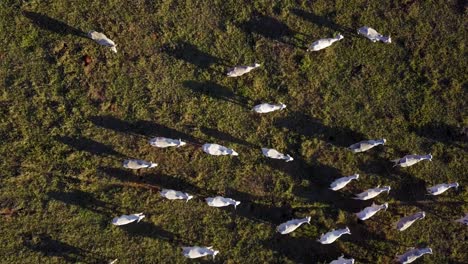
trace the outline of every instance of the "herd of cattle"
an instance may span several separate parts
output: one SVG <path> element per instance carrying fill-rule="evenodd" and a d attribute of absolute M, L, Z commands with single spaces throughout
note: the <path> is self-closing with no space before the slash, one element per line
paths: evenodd
<path fill-rule="evenodd" d="M 210 247 L 204 247 L 195 246 L 191 247 L 183 247 L 183 255 L 189 258 L 197 258 L 209 255 L 214 257 L 220 252 Z M 432 248 L 413 248 L 395 258 L 399 263 L 410 263 L 425 254 L 433 254 Z M 214 143 L 207 143 L 202 146 L 202 150 L 208 154 L 218 156 L 222 155 L 239 156 L 238 152 L 230 148 Z M 291 233 L 305 223 L 310 224 L 311 216 L 300 219 L 293 219 L 279 225 L 276 230 L 283 235 Z M 158 148 L 175 147 L 180 147 L 188 144 L 180 139 L 174 139 L 162 137 L 157 137 L 150 140 L 150 145 Z M 375 147 L 386 143 L 385 139 L 364 140 L 350 146 L 350 151 L 357 153 L 367 151 Z M 395 166 L 406 167 L 411 166 L 423 160 L 432 160 L 432 154 L 426 155 L 407 155 L 399 159 L 394 160 Z M 207 205 L 213 207 L 234 206 L 235 209 L 242 202 L 226 197 L 217 196 L 205 198 Z M 380 41 L 384 43 L 391 43 L 391 38 L 382 35 L 372 28 L 368 27 L 361 27 L 356 31 L 373 42 Z M 380 211 L 388 209 L 388 202 L 380 205 L 374 203 L 356 214 L 357 218 L 364 221 L 370 218 Z M 317 241 L 322 244 L 331 244 L 344 234 L 351 234 L 351 230 L 347 227 L 342 229 L 333 230 L 321 236 Z M 425 212 L 421 211 L 400 219 L 395 227 L 400 231 L 405 230 L 418 220 L 425 218 Z M 390 192 L 391 186 L 378 186 L 356 195 L 354 199 L 367 200 L 374 198 L 383 192 Z M 307 51 L 319 51 L 344 38 L 340 33 L 336 37 L 317 40 L 308 47 Z M 119 226 L 141 221 L 146 216 L 142 213 L 118 216 L 112 220 L 112 224 Z M 159 195 L 170 200 L 183 200 L 188 201 L 195 196 L 176 190 L 162 189 Z M 113 52 L 117 52 L 116 45 L 113 41 L 103 34 L 95 31 L 90 31 L 87 35 L 101 45 L 109 47 Z M 125 168 L 136 170 L 156 167 L 158 164 L 142 160 L 133 159 L 122 162 Z M 281 103 L 277 104 L 264 103 L 254 106 L 252 111 L 263 114 L 285 109 L 286 105 Z M 239 77 L 261 66 L 258 62 L 251 65 L 234 67 L 227 72 L 227 77 Z M 261 148 L 262 154 L 268 158 L 284 160 L 288 162 L 295 160 L 288 154 L 283 154 L 275 149 L 267 148 Z M 359 179 L 359 174 L 338 178 L 330 184 L 330 190 L 337 191 L 343 188 L 353 180 Z M 452 187 L 457 188 L 460 184 L 455 183 L 442 183 L 428 188 L 428 195 L 440 195 Z M 331 264 L 354 264 L 354 259 L 341 257 L 331 262 Z M 468 215 L 455 221 L 468 225 Z"/>

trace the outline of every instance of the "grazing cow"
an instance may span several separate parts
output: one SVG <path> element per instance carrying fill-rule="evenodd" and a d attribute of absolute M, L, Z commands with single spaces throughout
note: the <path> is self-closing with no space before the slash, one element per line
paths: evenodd
<path fill-rule="evenodd" d="M 221 155 L 225 155 L 238 156 L 238 153 L 232 149 L 216 144 L 212 143 L 207 143 L 202 146 L 203 151 L 207 153 L 208 154 L 217 156 Z"/>
<path fill-rule="evenodd" d="M 144 168 L 153 168 L 157 166 L 158 166 L 158 164 L 142 160 L 132 159 L 128 160 L 124 160 L 123 165 L 126 168 L 136 170 Z"/>
<path fill-rule="evenodd" d="M 316 51 L 324 49 L 330 46 L 335 42 L 340 40 L 344 38 L 341 34 L 338 34 L 336 37 L 332 38 L 327 38 L 318 40 L 312 43 L 307 50 L 308 51 Z"/>
<path fill-rule="evenodd" d="M 402 158 L 393 160 L 391 161 L 395 163 L 395 165 L 393 166 L 407 167 L 411 166 L 421 161 L 426 160 L 432 161 L 432 156 L 431 154 L 425 155 L 418 155 L 412 154 L 414 155 L 407 155 Z"/>
<path fill-rule="evenodd" d="M 422 212 L 418 212 L 409 216 L 404 217 L 400 219 L 396 225 L 396 229 L 400 231 L 403 231 L 410 227 L 412 224 L 418 220 L 425 218 L 425 212 L 421 211 Z"/>
<path fill-rule="evenodd" d="M 262 148 L 262 152 L 264 156 L 274 159 L 282 159 L 286 161 L 287 162 L 293 161 L 294 160 L 290 155 L 286 155 L 277 151 L 278 150 L 266 148 Z"/>
<path fill-rule="evenodd" d="M 353 175 L 339 178 L 334 181 L 330 184 L 330 189 L 334 191 L 335 191 L 339 190 L 343 188 L 349 183 L 353 180 L 358 180 L 359 176 L 359 174 L 355 174 Z"/>
<path fill-rule="evenodd" d="M 465 216 L 459 219 L 455 220 L 455 222 L 458 222 L 463 224 L 468 225 L 468 213 L 466 213 Z"/>
<path fill-rule="evenodd" d="M 136 213 L 138 214 L 125 215 L 121 215 L 123 216 L 113 218 L 112 223 L 112 224 L 117 226 L 126 225 L 131 223 L 137 221 L 137 223 L 141 221 L 146 216 L 142 213 Z"/>
<path fill-rule="evenodd" d="M 188 194 L 189 193 L 184 193 L 180 191 L 177 191 L 169 189 L 163 189 L 159 192 L 161 196 L 170 200 L 178 200 L 178 199 L 182 200 L 186 200 L 186 202 L 187 202 L 194 197 L 193 196 Z"/>
<path fill-rule="evenodd" d="M 431 254 L 433 253 L 431 248 L 426 248 L 416 249 L 415 248 L 408 250 L 408 251 L 401 255 L 397 255 L 396 257 L 396 261 L 401 263 L 404 264 L 411 263 L 415 261 L 417 259 L 425 254 Z"/>
<path fill-rule="evenodd" d="M 391 43 L 391 38 L 390 36 L 386 37 L 379 33 L 374 29 L 366 26 L 362 27 L 357 30 L 358 34 L 362 35 L 367 38 L 374 42 L 380 41 L 384 43 Z"/>
<path fill-rule="evenodd" d="M 180 139 L 174 139 L 162 137 L 157 137 L 155 138 L 154 138 L 149 141 L 150 145 L 155 147 L 162 148 L 172 147 L 173 146 L 178 147 L 186 145 L 186 142 L 184 142 Z"/>
<path fill-rule="evenodd" d="M 239 201 L 234 200 L 230 198 L 226 198 L 219 196 L 215 196 L 217 197 L 209 197 L 205 199 L 208 205 L 212 207 L 223 207 L 227 206 L 232 205 L 236 208 L 240 203 Z"/>
<path fill-rule="evenodd" d="M 183 251 L 183 255 L 188 258 L 195 259 L 193 258 L 198 258 L 210 255 L 214 257 L 212 258 L 215 259 L 215 257 L 219 252 L 220 251 L 213 250 L 211 246 L 209 247 L 201 247 L 195 246 L 193 247 L 182 247 Z"/>
<path fill-rule="evenodd" d="M 95 41 L 100 45 L 110 47 L 111 50 L 115 53 L 117 53 L 116 44 L 110 39 L 105 35 L 102 33 L 94 31 L 89 31 L 88 33 L 88 37 Z"/>
<path fill-rule="evenodd" d="M 320 238 L 320 239 L 316 240 L 322 244 L 330 244 L 337 240 L 340 237 L 345 234 L 351 234 L 350 229 L 347 227 L 343 229 L 333 230 L 325 234 L 322 234 Z"/>
<path fill-rule="evenodd" d="M 286 105 L 282 103 L 278 104 L 275 104 L 264 103 L 254 106 L 252 110 L 257 113 L 267 113 L 279 110 L 285 109 L 286 107 Z"/>
<path fill-rule="evenodd" d="M 378 186 L 375 188 L 369 189 L 361 193 L 357 194 L 356 193 L 356 197 L 352 199 L 363 200 L 368 200 L 373 198 L 379 195 L 380 193 L 385 192 L 390 193 L 388 192 L 392 189 L 391 188 L 390 186 L 384 186 L 382 187 Z"/>
<path fill-rule="evenodd" d="M 374 140 L 369 140 L 361 141 L 350 146 L 349 148 L 352 152 L 357 153 L 366 151 L 371 149 L 379 145 L 383 145 L 386 143 L 386 139 L 376 139 Z"/>
<path fill-rule="evenodd" d="M 385 203 L 381 205 L 378 205 L 374 203 L 372 205 L 363 209 L 363 210 L 356 214 L 359 219 L 362 220 L 366 220 L 370 218 L 374 215 L 381 210 L 386 210 L 388 207 L 388 203 Z"/>
<path fill-rule="evenodd" d="M 456 182 L 452 183 L 444 183 L 433 186 L 427 189 L 430 195 L 435 195 L 433 196 L 439 195 L 451 188 L 456 188 L 456 190 L 459 186 L 460 185 Z"/>
<path fill-rule="evenodd" d="M 261 66 L 261 64 L 255 63 L 253 65 L 243 66 L 237 66 L 229 70 L 227 74 L 228 77 L 238 77 L 243 75 Z"/>
<path fill-rule="evenodd" d="M 330 264 L 354 264 L 354 260 L 355 261 L 353 258 L 347 259 L 344 258 L 344 255 L 343 255 L 341 256 L 336 260 L 332 260 L 334 261 L 330 262 Z"/>
<path fill-rule="evenodd" d="M 287 234 L 292 232 L 305 223 L 310 224 L 311 217 L 310 216 L 305 218 L 299 219 L 293 219 L 281 224 L 277 227 L 277 231 L 281 234 Z"/>

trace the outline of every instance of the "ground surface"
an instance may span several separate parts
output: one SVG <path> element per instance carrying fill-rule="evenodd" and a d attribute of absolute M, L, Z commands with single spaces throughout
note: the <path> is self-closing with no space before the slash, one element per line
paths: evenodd
<path fill-rule="evenodd" d="M 182 256 L 180 247 L 190 245 L 212 246 L 221 251 L 215 263 L 327 263 L 341 255 L 355 258 L 358 263 L 390 263 L 395 255 L 417 246 L 431 246 L 435 252 L 416 263 L 467 263 L 467 227 L 453 222 L 468 211 L 467 164 L 467 85 L 466 51 L 467 19 L 464 1 L 327 1 L 156 1 L 26 1 L 0 0 L 1 159 L 0 182 L 0 263 L 104 263 L 115 258 L 121 263 L 213 263 L 209 259 L 188 261 Z M 378 185 L 391 185 L 392 191 L 375 199 L 377 203 L 389 202 L 389 209 L 364 222 L 358 221 L 353 214 L 372 203 L 352 200 L 353 194 Z M 407 168 L 393 168 L 390 160 L 412 153 L 432 153 L 435 159 Z M 367 24 L 392 37 L 393 44 L 374 43 L 356 35 L 356 28 Z M 202 152 L 199 145 L 205 142 L 214 142 L 233 148 L 240 153 L 239 157 L 211 157 Z M 178 149 L 158 149 L 150 147 L 147 141 L 154 135 L 185 139 L 191 144 Z M 360 140 L 385 137 L 388 144 L 356 156 L 344 148 Z M 286 237 L 275 233 L 276 226 L 284 221 L 311 215 L 312 222 Z M 242 201 L 237 210 L 210 208 L 204 202 L 204 197 L 220 194 Z M 103 32 L 118 44 L 117 55 L 81 35 L 92 29 Z M 342 32 L 345 38 L 328 49 L 314 53 L 306 53 L 307 43 Z M 157 162 L 161 165 L 153 170 L 134 172 L 122 169 L 122 160 L 131 157 Z M 398 232 L 393 227 L 398 218 L 423 209 L 428 216 L 404 232 Z M 322 233 L 346 225 L 353 232 L 331 245 L 320 245 L 315 241 Z M 161 187 L 182 190 L 197 196 L 188 203 L 163 200 L 157 193 Z M 109 223 L 114 216 L 143 211 L 147 216 L 141 223 L 118 228 Z M 283 102 L 289 106 L 285 111 L 259 116 L 249 111 L 258 102 Z M 230 66 L 262 62 L 262 67 L 240 78 L 225 78 L 225 72 Z M 359 173 L 361 178 L 336 194 L 326 189 L 334 178 Z M 439 183 L 458 181 L 461 187 L 434 198 L 426 195 L 425 188 Z M 289 163 L 267 159 L 261 156 L 260 147 L 271 147 L 292 155 L 296 159 Z M 92 61 L 85 67 L 85 56 Z"/>

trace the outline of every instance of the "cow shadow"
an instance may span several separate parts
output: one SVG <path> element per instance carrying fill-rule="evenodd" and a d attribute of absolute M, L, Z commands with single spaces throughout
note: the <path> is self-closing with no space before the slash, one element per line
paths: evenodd
<path fill-rule="evenodd" d="M 364 134 L 352 130 L 348 128 L 336 126 L 331 126 L 325 125 L 318 120 L 300 112 L 292 112 L 286 117 L 278 119 L 275 121 L 274 125 L 280 128 L 284 128 L 304 136 L 318 138 L 333 145 L 341 147 L 347 147 L 366 138 Z"/>
<path fill-rule="evenodd" d="M 77 28 L 71 26 L 63 22 L 45 15 L 39 13 L 27 11 L 23 11 L 23 15 L 27 18 L 34 24 L 42 29 L 46 30 L 62 35 L 72 35 L 80 37 L 87 38 L 87 34 L 83 31 Z"/>
<path fill-rule="evenodd" d="M 392 176 L 395 176 L 393 167 L 394 163 L 386 157 L 385 159 L 386 152 L 377 149 L 373 149 L 363 153 L 357 153 L 356 155 L 368 156 L 372 157 L 368 160 L 359 162 L 358 165 L 359 170 L 367 174 L 372 174 L 385 175 L 389 178 L 392 178 Z M 378 146 L 374 148 L 382 148 L 382 146 Z"/>
<path fill-rule="evenodd" d="M 160 172 L 149 171 L 145 172 L 135 172 L 119 168 L 107 167 L 102 167 L 98 170 L 108 177 L 117 179 L 122 182 L 128 182 L 145 185 L 149 186 L 155 189 L 172 189 L 182 191 L 199 196 L 209 196 L 215 193 L 207 190 L 202 189 L 186 180 L 180 177 L 176 177 L 164 174 Z"/>
<path fill-rule="evenodd" d="M 468 141 L 468 134 L 464 133 L 462 129 L 454 126 L 438 122 L 439 123 L 433 123 L 421 126 L 410 126 L 409 131 L 415 133 L 421 137 L 423 137 L 427 139 L 433 143 L 441 142 L 447 145 L 456 146 L 456 147 L 466 149 L 466 144 Z"/>
<path fill-rule="evenodd" d="M 262 241 L 263 246 L 269 248 L 278 254 L 284 256 L 295 263 L 318 263 L 321 261 L 329 260 L 331 255 L 341 256 L 341 252 L 336 243 L 328 245 L 322 245 L 313 238 L 301 236 L 296 236 L 292 234 L 282 235 L 276 232 L 275 235 L 267 240 Z"/>
<path fill-rule="evenodd" d="M 155 123 L 151 121 L 141 120 L 132 122 L 128 121 L 122 120 L 113 116 L 107 115 L 105 116 L 94 116 L 90 117 L 90 121 L 95 125 L 104 128 L 118 132 L 128 134 L 133 134 L 137 135 L 142 136 L 148 139 L 155 136 L 167 137 L 171 138 L 187 140 L 191 142 L 191 143 L 200 144 L 199 140 L 191 135 L 160 124 Z"/>
<path fill-rule="evenodd" d="M 369 230 L 369 226 L 365 225 L 363 221 L 358 220 L 357 222 L 347 224 L 351 231 L 351 235 L 347 235 L 343 236 L 343 240 L 348 241 L 368 251 L 373 252 L 378 252 L 378 254 L 368 254 L 374 257 L 378 256 L 377 255 L 389 257 L 389 258 L 393 259 L 396 253 L 395 249 L 399 247 L 404 246 L 400 242 L 387 238 L 383 232 L 376 230 L 378 231 Z M 355 259 L 360 260 L 364 263 L 369 262 L 369 259 L 366 260 L 357 258 Z M 378 262 L 378 259 L 374 259 L 370 262 L 374 263 Z M 382 245 L 385 245 L 385 249 L 382 249 Z"/>
<path fill-rule="evenodd" d="M 349 192 L 339 191 L 334 191 L 330 189 L 330 184 L 336 179 L 344 176 L 339 170 L 330 166 L 316 162 L 308 164 L 303 160 L 297 159 L 300 163 L 301 171 L 305 172 L 305 176 L 308 181 L 308 185 L 296 185 L 293 189 L 293 193 L 307 202 L 314 202 L 329 205 L 326 209 L 328 214 L 337 217 L 340 209 L 349 213 L 354 213 L 358 211 L 362 208 L 362 201 L 351 199 L 354 197 Z"/>
<path fill-rule="evenodd" d="M 53 200 L 60 201 L 66 204 L 78 206 L 91 211 L 104 215 L 109 217 L 115 213 L 115 208 L 102 201 L 97 199 L 90 193 L 79 190 L 74 190 L 66 192 L 60 191 L 55 191 L 47 193 L 48 197 Z"/>
<path fill-rule="evenodd" d="M 27 235 L 23 235 L 23 245 L 27 248 L 33 251 L 41 253 L 44 257 L 57 257 L 61 258 L 68 263 L 74 263 L 82 261 L 85 259 L 92 259 L 94 263 L 105 263 L 106 259 L 95 254 L 82 249 L 52 238 L 49 234 L 39 234 L 37 235 L 29 234 Z"/>
<path fill-rule="evenodd" d="M 177 59 L 182 60 L 203 69 L 207 69 L 212 65 L 219 65 L 223 66 L 228 67 L 227 61 L 214 56 L 202 51 L 194 45 L 184 41 L 180 41 L 174 44 L 166 44 L 162 46 L 161 51 Z"/>
<path fill-rule="evenodd" d="M 216 139 L 222 141 L 229 142 L 241 145 L 252 147 L 259 148 L 259 146 L 242 139 L 238 138 L 235 137 L 225 132 L 220 131 L 216 129 L 206 127 L 202 126 L 204 127 L 200 127 L 200 131 L 204 134 L 208 136 Z"/>
<path fill-rule="evenodd" d="M 321 16 L 299 9 L 294 8 L 290 10 L 292 13 L 301 18 L 308 21 L 321 27 L 325 27 L 331 29 L 331 30 L 339 32 L 346 36 L 353 37 L 358 37 L 357 30 L 337 24 L 330 19 L 325 16 Z"/>
<path fill-rule="evenodd" d="M 55 138 L 57 141 L 69 146 L 74 149 L 78 151 L 84 151 L 94 155 L 115 156 L 120 157 L 124 157 L 124 155 L 116 151 L 110 146 L 96 141 L 91 139 L 80 137 L 75 137 L 75 138 L 67 136 L 59 136 Z"/>
<path fill-rule="evenodd" d="M 465 203 L 461 201 L 455 201 L 449 202 L 437 201 L 437 199 L 433 197 L 429 197 L 425 200 L 415 201 L 402 201 L 401 204 L 412 206 L 417 208 L 421 211 L 423 211 L 440 219 L 450 222 L 454 220 L 452 216 L 455 214 L 463 215 L 462 207 Z M 458 213 L 454 212 L 458 210 Z"/>
<path fill-rule="evenodd" d="M 229 208 L 223 208 L 223 210 L 229 211 L 233 214 L 242 216 L 253 221 L 259 222 L 268 223 L 275 227 L 284 222 L 293 218 L 295 211 L 288 203 L 282 201 L 278 201 L 273 197 L 265 197 L 261 198 L 253 195 L 230 188 L 226 188 L 225 193 L 226 196 L 242 202 L 234 211 Z M 263 204 L 257 201 L 263 200 Z"/>
<path fill-rule="evenodd" d="M 171 232 L 165 230 L 158 226 L 153 223 L 147 221 L 146 222 L 144 218 L 141 222 L 137 223 L 133 223 L 119 227 L 127 233 L 131 237 L 146 237 L 154 239 L 164 240 L 170 243 L 178 246 L 182 246 L 186 245 L 181 237 Z"/>
<path fill-rule="evenodd" d="M 183 86 L 196 94 L 206 95 L 215 99 L 223 100 L 227 102 L 233 103 L 245 108 L 248 108 L 248 98 L 237 94 L 228 88 L 220 85 L 216 83 L 209 81 L 205 82 L 191 81 L 184 81 Z"/>
<path fill-rule="evenodd" d="M 401 168 L 398 168 L 399 171 L 396 171 L 395 174 L 398 178 L 396 179 L 398 183 L 395 189 L 392 185 L 392 189 L 389 194 L 390 196 L 399 201 L 412 202 L 430 199 L 432 198 L 426 194 L 428 194 L 426 187 L 426 182 L 422 179 L 415 177 L 408 173 L 401 170 Z"/>
<path fill-rule="evenodd" d="M 273 17 L 267 16 L 258 13 L 254 14 L 250 20 L 236 25 L 245 32 L 251 34 L 257 34 L 269 39 L 278 41 L 291 46 L 298 47 L 303 47 L 306 43 L 302 39 L 295 37 L 298 35 L 307 36 L 299 32 L 293 30 L 288 26 L 284 23 Z"/>

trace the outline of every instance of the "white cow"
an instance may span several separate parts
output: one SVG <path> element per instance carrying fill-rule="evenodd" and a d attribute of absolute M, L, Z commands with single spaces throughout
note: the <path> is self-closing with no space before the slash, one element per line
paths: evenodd
<path fill-rule="evenodd" d="M 344 255 L 343 255 L 341 256 L 336 260 L 332 260 L 334 261 L 330 262 L 330 264 L 354 264 L 355 260 L 353 258 L 347 259 L 344 258 Z"/>
<path fill-rule="evenodd" d="M 362 35 L 367 38 L 374 42 L 380 41 L 384 43 L 391 43 L 391 38 L 390 36 L 386 37 L 379 33 L 374 29 L 366 26 L 365 26 L 358 29 L 358 34 Z"/>
<path fill-rule="evenodd" d="M 186 200 L 186 202 L 187 202 L 194 197 L 193 196 L 188 194 L 189 193 L 184 193 L 180 191 L 177 191 L 169 189 L 163 189 L 159 192 L 161 196 L 170 200 L 178 200 L 178 199 L 182 200 Z"/>
<path fill-rule="evenodd" d="M 345 234 L 351 234 L 350 229 L 347 227 L 343 229 L 333 230 L 325 234 L 322 234 L 320 238 L 320 239 L 316 240 L 322 244 L 330 244 L 337 240 L 340 237 Z"/>
<path fill-rule="evenodd" d="M 182 247 L 183 251 L 183 255 L 188 258 L 192 258 L 191 259 L 203 257 L 209 255 L 213 256 L 213 259 L 215 259 L 215 257 L 219 252 L 220 251 L 213 250 L 211 246 L 209 247 L 201 247 L 195 246 L 193 247 Z"/>
<path fill-rule="evenodd" d="M 433 196 L 439 195 L 451 188 L 456 188 L 456 190 L 459 186 L 460 185 L 456 182 L 452 183 L 444 183 L 433 186 L 427 189 L 430 195 L 435 195 Z"/>
<path fill-rule="evenodd" d="M 162 137 L 155 137 L 149 141 L 150 145 L 155 147 L 162 148 L 172 147 L 173 146 L 178 147 L 186 145 L 186 142 L 184 142 L 180 139 L 174 139 Z"/>
<path fill-rule="evenodd" d="M 455 222 L 458 222 L 463 224 L 468 225 L 468 213 L 466 213 L 465 216 L 459 219 L 455 220 Z"/>
<path fill-rule="evenodd" d="M 124 160 L 123 165 L 126 168 L 136 170 L 144 168 L 153 168 L 158 166 L 158 164 L 142 160 L 132 159 L 128 160 Z"/>
<path fill-rule="evenodd" d="M 262 148 L 262 152 L 264 156 L 274 159 L 282 159 L 286 161 L 287 162 L 293 161 L 294 160 L 290 155 L 286 155 L 274 149 L 264 148 Z"/>
<path fill-rule="evenodd" d="M 308 217 L 300 219 L 293 219 L 281 224 L 277 227 L 277 231 L 281 234 L 287 234 L 292 232 L 305 223 L 310 224 L 311 217 L 309 215 Z"/>
<path fill-rule="evenodd" d="M 396 257 L 396 261 L 401 263 L 404 264 L 411 263 L 415 261 L 417 259 L 425 254 L 431 254 L 433 253 L 431 248 L 427 248 L 415 249 L 413 248 L 401 255 L 397 255 Z"/>
<path fill-rule="evenodd" d="M 393 166 L 407 167 L 411 166 L 421 161 L 426 160 L 432 161 L 432 156 L 431 154 L 425 155 L 418 155 L 412 154 L 414 155 L 407 155 L 402 158 L 393 160 L 391 161 L 395 163 L 395 165 Z"/>
<path fill-rule="evenodd" d="M 359 174 L 355 174 L 353 175 L 339 178 L 334 181 L 330 184 L 330 189 L 334 191 L 335 191 L 339 190 L 343 188 L 349 183 L 353 180 L 358 180 L 359 176 Z"/>
<path fill-rule="evenodd" d="M 386 143 L 386 139 L 377 139 L 373 140 L 369 140 L 361 141 L 350 146 L 349 148 L 352 152 L 356 153 L 363 152 L 369 150 L 374 147 L 379 145 L 383 145 Z"/>
<path fill-rule="evenodd" d="M 275 104 L 264 103 L 254 106 L 252 110 L 257 113 L 267 113 L 279 110 L 285 109 L 286 107 L 286 105 L 282 103 L 278 104 Z"/>
<path fill-rule="evenodd" d="M 115 53 L 117 53 L 116 44 L 110 39 L 105 35 L 102 33 L 94 31 L 89 31 L 88 33 L 88 37 L 95 41 L 100 45 L 110 47 L 111 50 Z"/>
<path fill-rule="evenodd" d="M 400 231 L 403 231 L 410 227 L 412 224 L 418 220 L 425 218 L 425 212 L 421 211 L 422 212 L 418 212 L 409 216 L 404 217 L 400 219 L 396 225 L 396 229 Z"/>
<path fill-rule="evenodd" d="M 381 210 L 386 210 L 388 207 L 388 203 L 385 203 L 381 205 L 378 205 L 374 203 L 372 205 L 363 209 L 363 210 L 356 214 L 359 219 L 362 220 L 367 220 Z"/>
<path fill-rule="evenodd" d="M 112 223 L 112 224 L 117 226 L 126 225 L 131 223 L 137 221 L 137 223 L 141 221 L 146 216 L 142 213 L 136 213 L 138 214 L 125 215 L 121 215 L 123 216 L 113 218 Z"/>
<path fill-rule="evenodd" d="M 261 64 L 255 63 L 253 65 L 243 66 L 237 66 L 229 70 L 227 74 L 228 77 L 238 77 L 243 75 L 261 66 Z"/>
<path fill-rule="evenodd" d="M 225 147 L 224 146 L 212 143 L 207 143 L 202 146 L 203 151 L 207 153 L 208 154 L 217 156 L 222 155 L 227 155 L 238 156 L 238 153 L 232 149 Z"/>
<path fill-rule="evenodd" d="M 368 200 L 373 198 L 379 195 L 380 193 L 385 192 L 390 193 L 388 192 L 392 189 L 391 188 L 390 186 L 384 186 L 382 187 L 378 186 L 375 188 L 369 189 L 361 193 L 357 194 L 356 193 L 356 197 L 352 199 L 363 200 Z"/>
<path fill-rule="evenodd" d="M 212 207 L 223 207 L 227 206 L 232 205 L 236 208 L 240 203 L 239 201 L 234 200 L 230 198 L 226 198 L 219 196 L 215 196 L 217 197 L 209 197 L 205 199 L 208 205 Z"/>
<path fill-rule="evenodd" d="M 318 40 L 312 43 L 307 50 L 308 51 L 316 51 L 324 49 L 330 46 L 335 42 L 340 40 L 344 38 L 341 34 L 338 34 L 336 37 L 332 38 L 327 38 Z"/>

